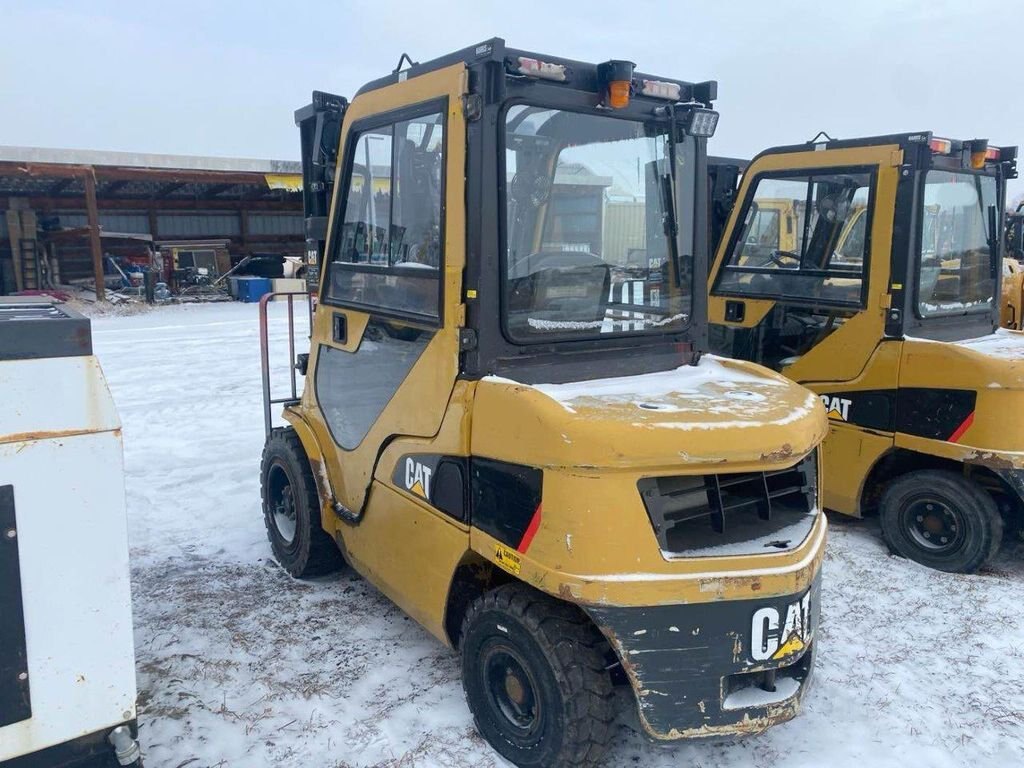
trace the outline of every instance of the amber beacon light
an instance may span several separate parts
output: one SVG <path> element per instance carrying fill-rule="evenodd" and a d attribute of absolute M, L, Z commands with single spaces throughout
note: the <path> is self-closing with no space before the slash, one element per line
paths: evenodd
<path fill-rule="evenodd" d="M 599 65 L 598 69 L 599 75 L 606 85 L 605 105 L 614 109 L 619 109 L 627 107 L 630 101 L 631 82 L 635 64 L 629 61 L 621 60 L 610 60 Z"/>

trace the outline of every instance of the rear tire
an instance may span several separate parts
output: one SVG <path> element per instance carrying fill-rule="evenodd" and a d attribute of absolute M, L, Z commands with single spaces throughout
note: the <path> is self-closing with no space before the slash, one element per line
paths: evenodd
<path fill-rule="evenodd" d="M 464 689 L 478 731 L 499 754 L 519 767 L 537 768 L 584 767 L 596 765 L 607 748 L 612 732 L 614 714 L 612 682 L 605 663 L 605 641 L 594 625 L 575 607 L 555 600 L 521 584 L 507 584 L 483 596 L 472 604 L 463 623 L 460 646 Z"/>
<path fill-rule="evenodd" d="M 994 499 L 977 484 L 954 472 L 941 470 L 924 470 L 910 473 L 894 480 L 883 493 L 880 505 L 881 526 L 884 539 L 893 552 L 935 569 L 950 572 L 973 573 L 986 564 L 997 552 L 1003 537 L 1003 522 Z"/>
<path fill-rule="evenodd" d="M 265 524 L 274 557 L 289 574 L 296 578 L 305 578 L 323 575 L 338 569 L 344 563 L 334 540 L 322 529 L 320 501 L 308 459 L 294 428 L 274 428 L 265 445 L 261 465 L 261 492 Z"/>

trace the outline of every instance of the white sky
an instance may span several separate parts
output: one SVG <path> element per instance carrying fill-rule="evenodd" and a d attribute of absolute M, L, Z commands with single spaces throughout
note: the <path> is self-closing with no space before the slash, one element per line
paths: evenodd
<path fill-rule="evenodd" d="M 525 2 L 486 5 L 478 0 L 455 2 L 290 2 L 286 3 L 198 2 L 52 2 L 45 0 L 0 0 L 4 32 L 0 53 L 0 144 L 297 159 L 298 140 L 291 113 L 317 88 L 350 96 L 362 83 L 391 71 L 403 50 L 422 61 L 494 36 L 503 36 L 511 46 L 584 60 L 631 59 L 645 72 L 691 80 L 718 79 L 722 117 L 712 153 L 747 157 L 770 145 L 803 142 L 822 129 L 837 137 L 926 130 L 958 138 L 986 137 L 998 144 L 1017 144 L 1024 126 L 1024 102 L 1010 87 L 1019 63 L 1014 3 L 991 0 L 913 2 L 866 0 L 857 3 L 763 2 Z M 1024 194 L 1024 184 L 1015 182 L 1010 197 Z"/>

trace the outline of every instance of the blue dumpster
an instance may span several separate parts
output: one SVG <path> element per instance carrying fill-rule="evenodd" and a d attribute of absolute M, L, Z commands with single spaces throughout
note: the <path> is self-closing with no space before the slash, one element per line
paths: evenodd
<path fill-rule="evenodd" d="M 263 295 L 271 292 L 271 281 L 269 278 L 257 277 L 241 277 L 237 279 L 237 299 L 243 302 L 258 302 Z"/>

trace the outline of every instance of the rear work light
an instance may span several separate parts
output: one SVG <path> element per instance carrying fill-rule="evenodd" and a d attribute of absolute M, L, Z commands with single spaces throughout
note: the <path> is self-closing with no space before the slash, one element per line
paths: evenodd
<path fill-rule="evenodd" d="M 670 82 L 651 80 L 642 80 L 641 93 L 646 96 L 657 98 L 679 101 L 681 97 L 681 89 L 679 84 Z"/>
<path fill-rule="evenodd" d="M 529 77 L 564 82 L 567 80 L 567 68 L 563 65 L 547 62 L 532 58 L 526 57 L 518 57 L 518 70 L 519 74 Z"/>
<path fill-rule="evenodd" d="M 716 130 L 720 114 L 713 110 L 701 109 L 697 108 L 691 110 L 685 122 L 686 131 L 691 135 L 697 137 L 712 137 Z"/>
<path fill-rule="evenodd" d="M 933 153 L 946 155 L 951 153 L 952 149 L 952 144 L 951 140 L 939 138 L 932 138 L 929 142 L 929 147 Z"/>
<path fill-rule="evenodd" d="M 1000 149 L 996 147 L 988 147 L 985 152 L 985 160 L 991 162 L 998 162 L 1001 160 L 1001 156 Z"/>

